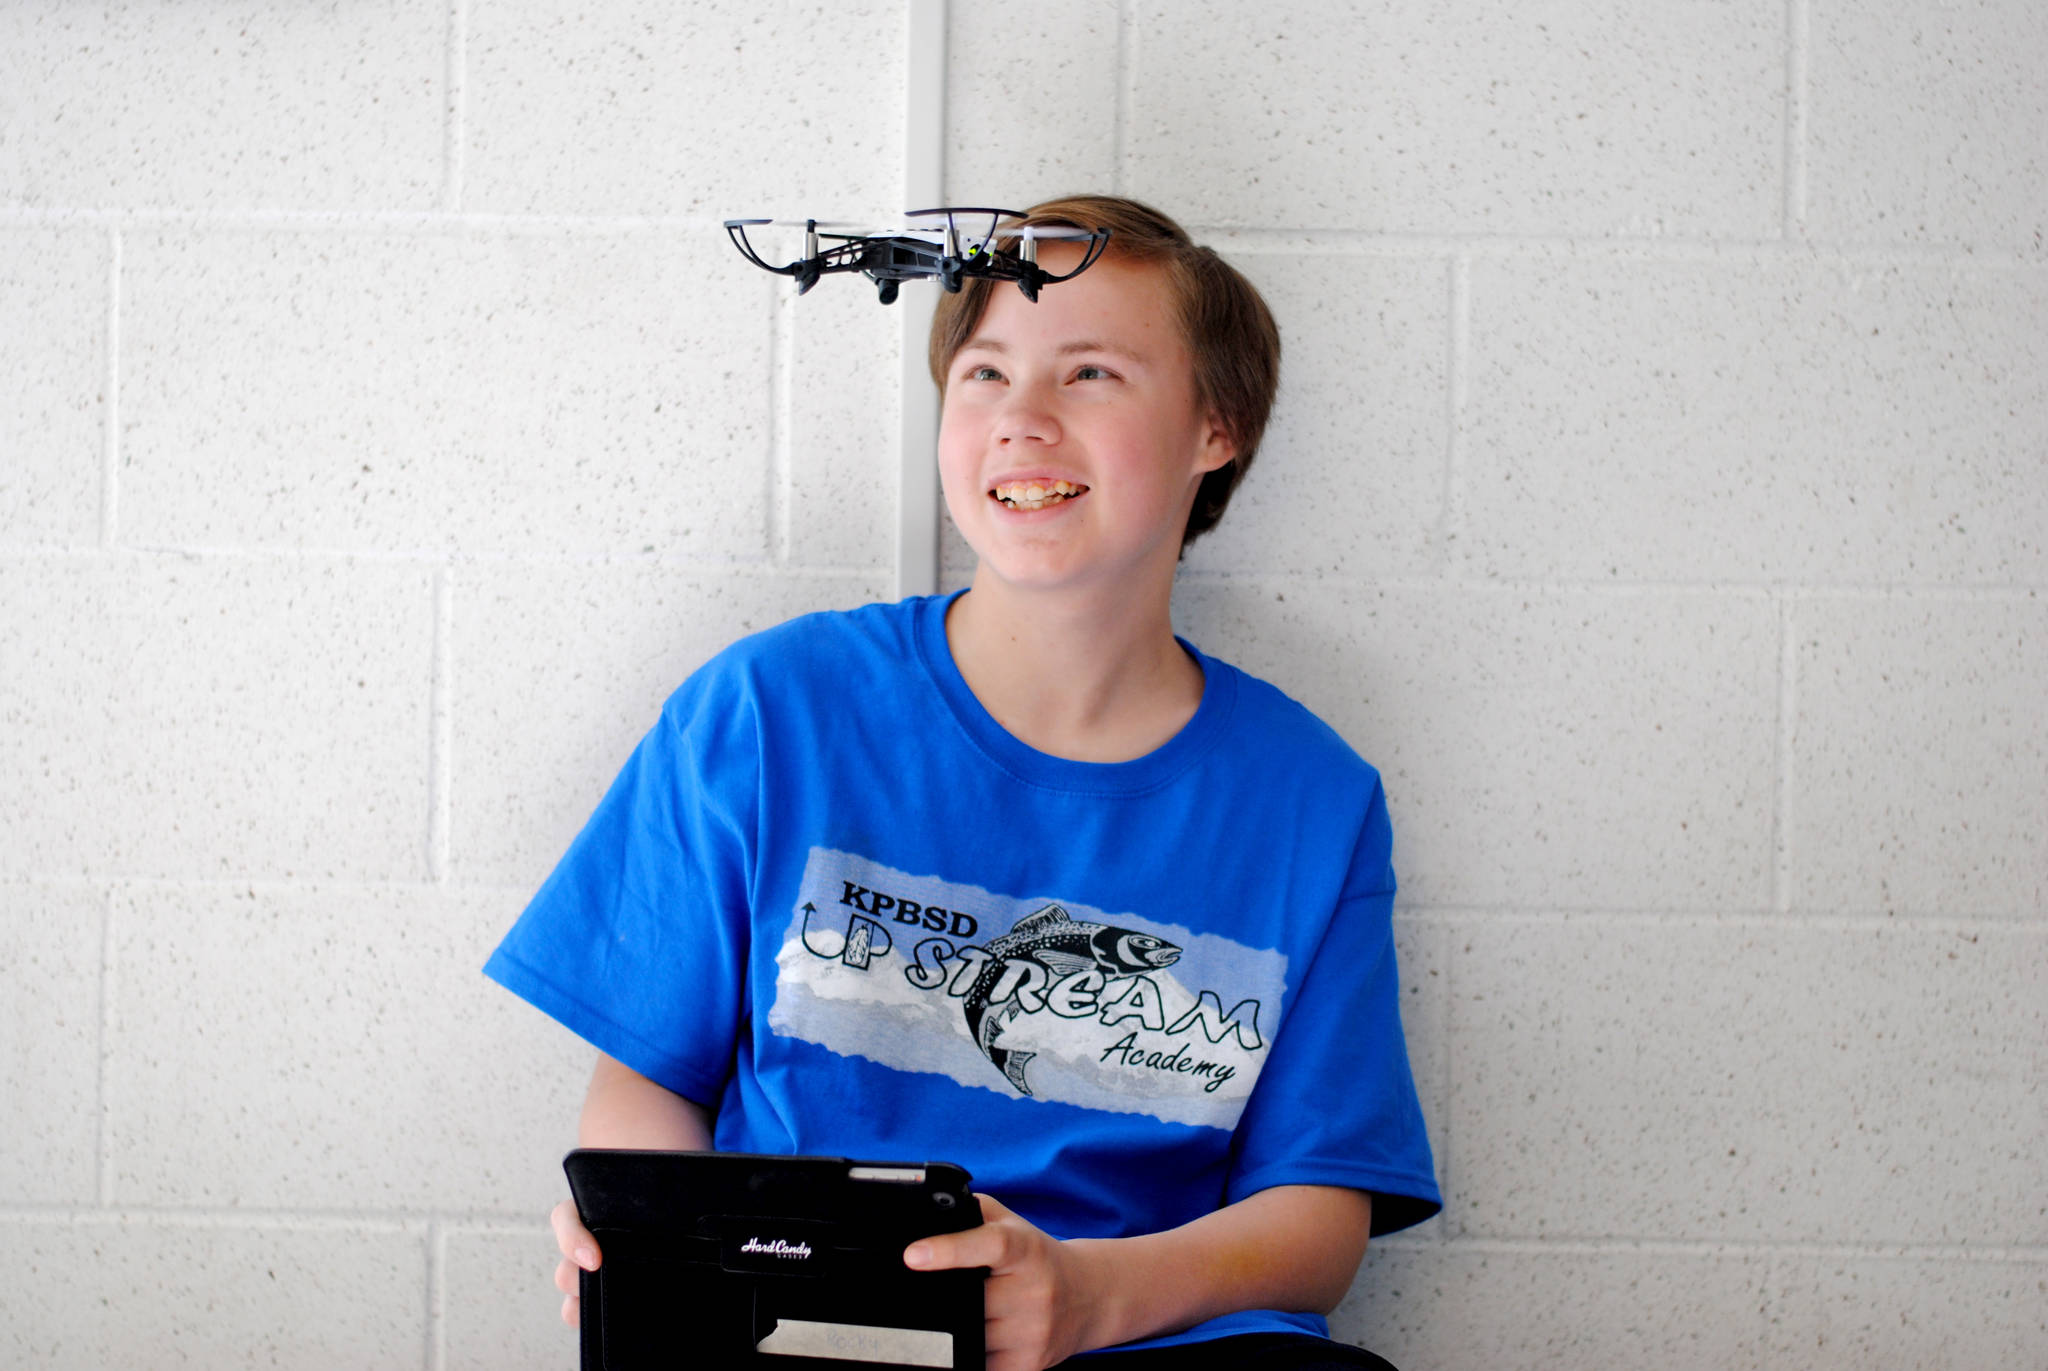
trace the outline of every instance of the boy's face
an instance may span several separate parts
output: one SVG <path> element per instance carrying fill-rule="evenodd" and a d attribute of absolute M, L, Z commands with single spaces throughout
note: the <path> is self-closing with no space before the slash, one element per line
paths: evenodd
<path fill-rule="evenodd" d="M 997 287 L 976 330 L 948 369 L 939 441 L 942 483 L 950 513 L 981 561 L 980 572 L 1033 590 L 1121 582 L 1148 568 L 1169 578 L 1200 477 L 1230 460 L 1233 449 L 1198 401 L 1191 360 L 1179 327 L 1170 286 L 1159 269 L 1108 256 L 1071 281 L 1046 287 L 1035 305 L 1013 289 Z M 1042 246 L 1042 264 L 1055 275 L 1078 262 L 1078 249 L 1063 243 Z"/>

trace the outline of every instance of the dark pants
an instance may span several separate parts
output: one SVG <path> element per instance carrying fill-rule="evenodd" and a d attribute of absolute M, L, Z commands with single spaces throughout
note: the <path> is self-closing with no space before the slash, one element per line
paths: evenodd
<path fill-rule="evenodd" d="M 1388 1362 L 1369 1351 L 1305 1334 L 1269 1333 L 1237 1335 L 1184 1346 L 1095 1355 L 1071 1360 L 1066 1365 L 1081 1371 L 1270 1371 L 1396 1371 Z"/>

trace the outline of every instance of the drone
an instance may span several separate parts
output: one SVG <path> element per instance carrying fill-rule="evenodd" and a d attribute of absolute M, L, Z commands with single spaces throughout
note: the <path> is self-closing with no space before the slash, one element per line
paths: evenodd
<path fill-rule="evenodd" d="M 799 295 L 808 292 L 824 274 L 859 272 L 875 282 L 881 304 L 894 303 L 903 280 L 936 278 L 948 293 L 957 293 L 968 278 L 1015 282 L 1026 298 L 1035 302 L 1042 287 L 1072 279 L 1100 259 L 1110 237 L 1109 228 L 1086 229 L 1052 225 L 1002 225 L 1004 219 L 1023 219 L 1023 212 L 987 207 L 941 207 L 907 212 L 908 220 L 944 218 L 943 226 L 911 227 L 895 231 L 831 232 L 852 226 L 804 219 L 804 255 L 780 267 L 761 258 L 748 239 L 748 229 L 778 223 L 766 218 L 724 220 L 728 236 L 743 256 L 766 271 L 796 278 Z M 1085 242 L 1081 263 L 1063 274 L 1050 274 L 1037 264 L 1037 243 L 1050 239 Z M 977 233 L 980 217 L 987 216 L 987 230 Z M 960 219 L 967 218 L 970 230 L 963 232 Z"/>

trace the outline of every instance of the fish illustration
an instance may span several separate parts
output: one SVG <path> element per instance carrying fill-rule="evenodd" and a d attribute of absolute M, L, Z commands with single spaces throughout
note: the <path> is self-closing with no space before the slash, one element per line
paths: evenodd
<path fill-rule="evenodd" d="M 1160 938 L 1121 927 L 1075 920 L 1059 904 L 1051 904 L 1019 921 L 1006 934 L 986 944 L 987 960 L 965 995 L 963 1006 L 969 1030 L 981 1051 L 1024 1096 L 1032 1095 L 1024 1069 L 1035 1053 L 995 1047 L 994 1040 L 1025 1009 L 1014 994 L 993 1008 L 990 1000 L 1011 962 L 1027 959 L 1040 963 L 1054 979 L 1092 969 L 1110 979 L 1162 968 L 1177 962 L 1182 949 Z"/>

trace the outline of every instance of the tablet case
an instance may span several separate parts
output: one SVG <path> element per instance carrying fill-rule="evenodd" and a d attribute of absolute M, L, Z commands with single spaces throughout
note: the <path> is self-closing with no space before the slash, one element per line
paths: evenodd
<path fill-rule="evenodd" d="M 983 1366 L 983 1269 L 916 1273 L 903 1265 L 901 1252 L 918 1237 L 975 1227 L 982 1221 L 965 1169 L 946 1163 L 863 1163 L 841 1158 L 578 1149 L 563 1163 L 579 1212 L 602 1249 L 600 1270 L 581 1274 L 582 1371 L 664 1371 L 757 1367 L 765 1371 L 844 1371 L 902 1365 L 768 1354 L 756 1350 L 782 1318 L 950 1333 L 954 1368 Z"/>

